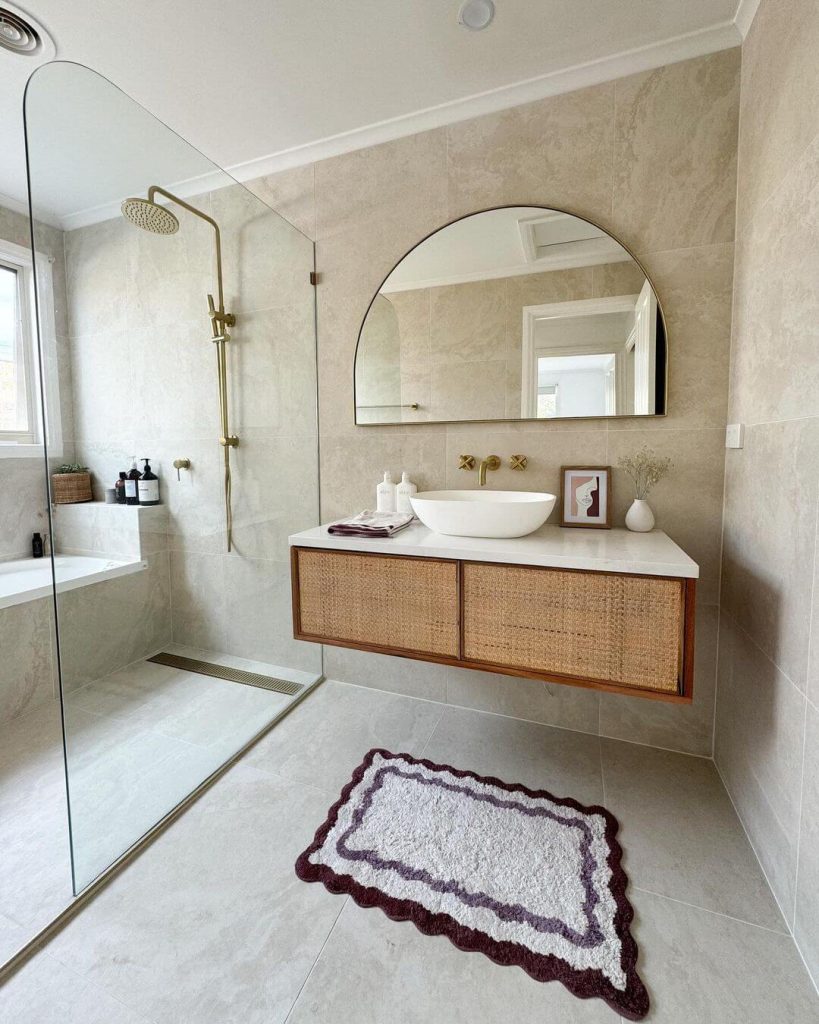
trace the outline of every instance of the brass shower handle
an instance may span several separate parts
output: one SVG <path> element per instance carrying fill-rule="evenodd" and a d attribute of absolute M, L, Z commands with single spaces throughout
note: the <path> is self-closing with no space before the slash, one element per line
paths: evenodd
<path fill-rule="evenodd" d="M 174 460 L 173 466 L 177 471 L 177 476 L 178 480 L 181 480 L 181 475 L 180 471 L 183 469 L 190 470 L 191 466 L 191 460 L 187 458 L 179 458 Z"/>
<path fill-rule="evenodd" d="M 208 294 L 207 297 L 209 309 L 209 317 L 214 324 L 221 324 L 227 326 L 235 326 L 236 322 L 236 318 L 234 314 L 224 312 L 223 310 L 217 310 L 214 301 L 212 294 Z"/>

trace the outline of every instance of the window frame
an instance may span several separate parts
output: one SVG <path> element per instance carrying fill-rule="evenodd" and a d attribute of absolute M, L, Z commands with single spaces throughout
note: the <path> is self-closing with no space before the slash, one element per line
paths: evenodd
<path fill-rule="evenodd" d="M 0 265 L 17 272 L 18 315 L 16 349 L 22 356 L 27 412 L 28 431 L 0 430 L 0 459 L 11 457 L 39 457 L 45 452 L 46 436 L 53 455 L 60 455 L 62 446 L 59 409 L 59 391 L 56 379 L 53 387 L 47 387 L 53 429 L 46 430 L 43 423 L 39 342 L 42 346 L 44 365 L 52 365 L 56 374 L 56 339 L 53 290 L 52 257 L 0 238 Z"/>

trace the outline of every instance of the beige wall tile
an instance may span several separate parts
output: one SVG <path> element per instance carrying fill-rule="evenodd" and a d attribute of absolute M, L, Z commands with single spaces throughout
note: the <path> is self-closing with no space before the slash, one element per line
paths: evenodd
<path fill-rule="evenodd" d="M 805 699 L 724 610 L 721 615 L 715 746 L 715 759 L 788 923 L 793 919 L 800 796 Z"/>
<path fill-rule="evenodd" d="M 450 213 L 453 217 L 500 205 L 542 204 L 580 214 L 608 213 L 610 208 L 614 89 L 613 82 L 598 86 L 550 98 L 449 126 L 448 130 L 449 192 Z"/>
<path fill-rule="evenodd" d="M 480 710 L 592 734 L 598 734 L 599 693 L 594 690 L 466 669 L 449 668 L 447 678 L 446 702 L 452 705 Z"/>
<path fill-rule="evenodd" d="M 815 470 L 819 456 L 819 420 L 758 425 L 746 429 L 744 449 L 730 452 L 727 460 L 722 604 L 794 684 L 804 691 L 806 684 L 816 526 L 817 476 Z"/>
<path fill-rule="evenodd" d="M 729 363 L 731 339 L 731 306 L 733 263 L 733 246 L 729 243 L 644 255 L 642 260 L 659 297 L 666 320 L 668 352 L 668 377 L 667 416 L 650 421 L 652 427 L 690 427 L 723 426 L 726 422 Z M 645 421 L 626 418 L 612 421 L 611 429 L 639 427 Z"/>
<path fill-rule="evenodd" d="M 313 164 L 286 170 L 244 182 L 244 186 L 309 238 L 314 240 L 316 236 L 315 169 Z"/>
<path fill-rule="evenodd" d="M 669 456 L 673 462 L 672 471 L 651 490 L 648 500 L 655 514 L 658 528 L 664 531 L 698 563 L 702 578 L 719 579 L 724 465 L 724 430 L 716 428 L 697 430 L 679 430 L 656 427 L 651 429 L 641 425 L 639 430 L 609 430 L 607 463 L 613 466 L 614 525 L 623 525 L 626 513 L 634 497 L 631 481 L 617 465 L 618 458 L 648 444 L 660 456 Z"/>
<path fill-rule="evenodd" d="M 814 978 L 819 978 L 819 709 L 808 702 L 806 712 L 801 818 L 794 933 L 809 969 Z"/>
<path fill-rule="evenodd" d="M 327 646 L 324 652 L 324 673 L 328 678 L 357 685 L 442 703 L 446 702 L 448 670 L 446 666 L 383 655 Z"/>
<path fill-rule="evenodd" d="M 740 51 L 735 49 L 669 65 L 616 81 L 615 158 L 612 223 L 621 225 L 625 244 L 638 253 L 732 241 L 734 230 Z"/>
<path fill-rule="evenodd" d="M 0 722 L 5 722 L 56 697 L 54 672 L 52 659 L 53 611 L 51 597 L 0 609 L 0 649 L 4 653 L 0 662 Z"/>
<path fill-rule="evenodd" d="M 730 410 L 731 420 L 755 423 L 816 415 L 816 395 L 819 390 L 819 364 L 815 356 L 819 348 L 819 272 L 819 134 L 763 209 L 737 238 Z"/>
<path fill-rule="evenodd" d="M 819 130 L 819 114 L 816 104 L 807 99 L 819 95 L 819 65 L 816 60 L 816 47 L 819 36 L 819 9 L 813 0 L 763 0 L 758 9 L 751 29 L 743 45 L 741 114 L 742 128 L 739 141 L 738 220 L 740 232 L 782 182 Z"/>

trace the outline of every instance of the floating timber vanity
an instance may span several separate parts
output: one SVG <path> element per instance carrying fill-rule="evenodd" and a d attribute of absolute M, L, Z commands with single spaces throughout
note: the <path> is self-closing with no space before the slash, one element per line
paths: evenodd
<path fill-rule="evenodd" d="M 389 539 L 335 537 L 322 526 L 291 536 L 294 637 L 302 640 L 681 703 L 692 700 L 695 585 L 699 567 L 662 531 L 639 534 L 622 529 L 588 531 L 547 526 L 523 538 L 501 540 L 442 536 L 418 524 Z"/>

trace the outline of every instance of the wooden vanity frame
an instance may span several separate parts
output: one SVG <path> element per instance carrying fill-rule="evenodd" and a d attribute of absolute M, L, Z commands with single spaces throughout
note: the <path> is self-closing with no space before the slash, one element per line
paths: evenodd
<path fill-rule="evenodd" d="M 481 671 L 487 671 L 523 678 L 528 678 L 671 703 L 690 704 L 693 698 L 694 636 L 696 578 L 535 566 L 465 559 L 457 559 L 327 548 L 292 545 L 291 550 L 291 578 L 294 639 Z M 563 674 L 546 669 L 540 670 L 464 657 L 465 641 L 464 575 L 466 566 L 477 565 L 545 572 L 553 571 L 619 577 L 673 581 L 681 586 L 682 622 L 678 659 L 679 668 L 677 692 L 626 685 L 602 679 Z M 457 642 L 458 656 L 413 649 L 406 646 L 389 646 L 307 632 L 302 628 L 300 552 L 316 555 L 352 555 L 362 558 L 397 559 L 415 562 L 428 562 L 456 566 Z"/>

